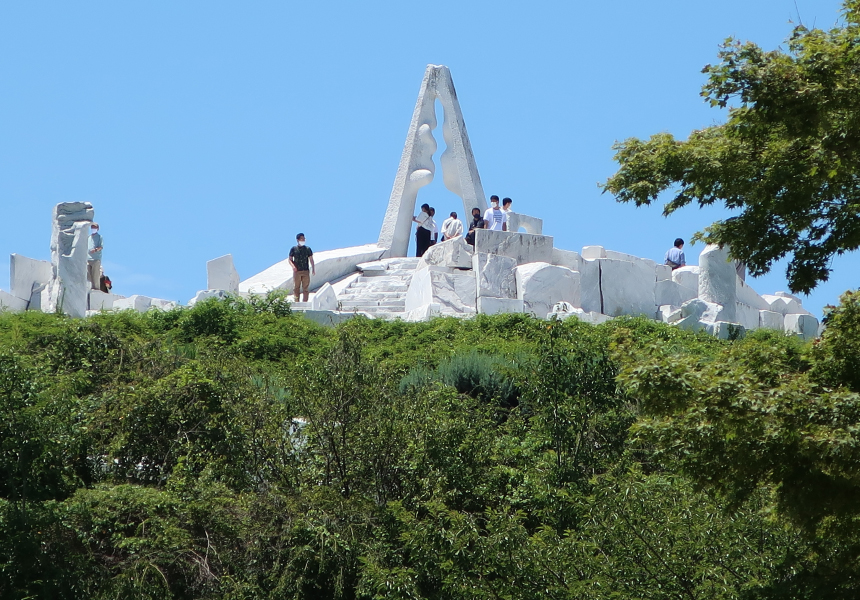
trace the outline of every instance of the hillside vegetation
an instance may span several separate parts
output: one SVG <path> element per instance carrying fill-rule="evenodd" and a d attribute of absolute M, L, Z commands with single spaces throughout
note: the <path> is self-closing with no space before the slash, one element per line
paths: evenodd
<path fill-rule="evenodd" d="M 811 344 L 763 330 L 734 341 L 721 341 L 645 320 L 617 319 L 597 327 L 571 320 L 547 322 L 517 314 L 411 323 L 354 319 L 336 328 L 323 328 L 292 312 L 283 297 L 208 302 L 169 312 L 103 314 L 83 321 L 38 313 L 0 314 L 0 599 L 133 598 L 303 599 L 402 598 L 467 599 L 583 598 L 856 598 L 860 592 L 860 445 L 860 293 L 852 293 L 830 312 L 824 339 Z"/>

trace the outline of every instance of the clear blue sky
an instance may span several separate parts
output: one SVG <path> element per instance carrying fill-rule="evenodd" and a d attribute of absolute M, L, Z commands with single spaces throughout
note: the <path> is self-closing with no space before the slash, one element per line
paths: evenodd
<path fill-rule="evenodd" d="M 665 219 L 659 207 L 637 209 L 601 194 L 597 184 L 615 172 L 611 147 L 615 140 L 667 131 L 681 137 L 725 118 L 701 100 L 702 66 L 715 61 L 720 42 L 730 35 L 776 49 L 800 17 L 807 26 L 831 27 L 839 19 L 839 0 L 680 0 L 516 3 L 447 1 L 425 3 L 395 2 L 6 2 L 0 5 L 0 199 L 5 226 L 0 238 L 0 251 L 49 260 L 50 212 L 57 201 L 92 201 L 105 239 L 104 267 L 121 295 L 137 293 L 185 302 L 206 285 L 205 261 L 231 252 L 243 280 L 284 258 L 300 230 L 315 251 L 376 242 L 424 69 L 428 62 L 450 66 L 486 193 L 513 197 L 516 210 L 542 218 L 557 247 L 575 250 L 590 244 L 659 260 L 676 236 L 688 237 L 725 213 L 689 208 Z M 857 282 L 860 258 L 856 253 L 835 261 L 833 277 L 804 301 L 815 314 Z M 438 178 L 418 195 L 443 215 L 462 206 Z M 751 284 L 762 294 L 786 289 L 783 264 Z M 8 289 L 8 260 L 1 258 L 0 288 Z M 694 263 L 702 246 L 687 247 L 689 261 Z"/>

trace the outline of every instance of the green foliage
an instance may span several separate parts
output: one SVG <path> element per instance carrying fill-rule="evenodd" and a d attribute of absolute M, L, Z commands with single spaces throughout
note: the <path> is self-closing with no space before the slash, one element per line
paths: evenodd
<path fill-rule="evenodd" d="M 674 196 L 663 208 L 666 215 L 694 202 L 702 206 L 720 203 L 739 214 L 715 223 L 694 238 L 730 246 L 732 257 L 744 261 L 753 275 L 765 274 L 777 260 L 790 255 L 787 273 L 791 290 L 807 292 L 828 278 L 831 257 L 860 247 L 860 198 L 857 181 L 860 164 L 860 78 L 856 66 L 860 57 L 860 13 L 855 0 L 844 1 L 845 24 L 828 31 L 797 26 L 787 42 L 787 50 L 765 51 L 755 44 L 728 39 L 719 54 L 720 64 L 706 66 L 703 71 L 709 78 L 701 93 L 714 107 L 729 108 L 727 123 L 692 132 L 686 141 L 676 141 L 670 133 L 656 134 L 646 141 L 630 138 L 614 146 L 620 169 L 602 187 L 623 202 L 633 202 L 638 206 L 651 204 L 665 191 L 673 190 Z"/>
<path fill-rule="evenodd" d="M 625 598 L 856 597 L 856 508 L 858 399 L 853 359 L 860 323 L 855 293 L 830 312 L 827 334 L 815 345 L 763 331 L 729 343 L 641 319 L 617 319 L 597 327 L 574 320 L 545 322 L 519 314 L 411 323 L 355 319 L 334 328 L 318 327 L 274 296 L 262 301 L 214 300 L 171 312 L 105 314 L 78 322 L 55 315 L 0 315 L 0 598 L 27 598 L 332 598 Z"/>

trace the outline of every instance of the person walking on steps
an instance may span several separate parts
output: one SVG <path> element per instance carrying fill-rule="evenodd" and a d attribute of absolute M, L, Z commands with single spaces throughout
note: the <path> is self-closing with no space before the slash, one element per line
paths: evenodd
<path fill-rule="evenodd" d="M 310 281 L 311 274 L 315 275 L 315 265 L 311 248 L 306 245 L 305 235 L 302 232 L 296 235 L 297 245 L 291 248 L 289 255 L 289 262 L 293 270 L 293 279 L 295 302 L 299 301 L 300 288 L 303 288 L 303 303 L 308 301 Z"/>

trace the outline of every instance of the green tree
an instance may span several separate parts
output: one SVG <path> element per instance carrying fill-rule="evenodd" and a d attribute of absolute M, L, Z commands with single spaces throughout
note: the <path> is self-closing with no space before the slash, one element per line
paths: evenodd
<path fill-rule="evenodd" d="M 701 93 L 714 107 L 729 108 L 727 123 L 692 132 L 687 141 L 678 141 L 669 133 L 656 134 L 646 141 L 630 138 L 613 146 L 620 169 L 602 187 L 614 195 L 620 201 L 649 206 L 664 190 L 674 190 L 674 196 L 664 207 L 665 216 L 696 201 L 701 206 L 720 203 L 739 214 L 715 223 L 696 236 L 710 243 L 729 244 L 733 258 L 745 261 L 752 275 L 766 273 L 775 261 L 790 255 L 787 275 L 792 291 L 807 292 L 828 278 L 831 257 L 860 248 L 860 42 L 860 0 L 844 0 L 844 24 L 829 31 L 796 26 L 785 50 L 765 51 L 756 44 L 728 39 L 719 54 L 720 63 L 703 68 L 709 78 Z"/>

